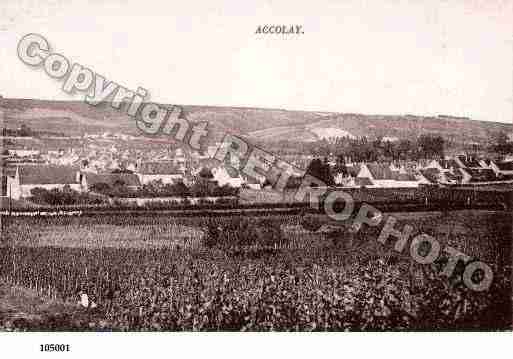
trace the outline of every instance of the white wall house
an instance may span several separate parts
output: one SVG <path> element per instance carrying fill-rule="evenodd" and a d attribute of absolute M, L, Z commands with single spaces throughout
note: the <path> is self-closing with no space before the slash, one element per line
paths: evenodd
<path fill-rule="evenodd" d="M 361 166 L 356 178 L 367 178 L 373 183 L 372 187 L 383 188 L 418 187 L 420 182 L 413 174 L 409 174 L 403 167 L 398 171 L 394 171 L 390 170 L 389 166 L 374 163 L 366 164 L 364 162 Z M 371 187 L 369 184 L 368 187 Z"/>
<path fill-rule="evenodd" d="M 161 181 L 165 184 L 170 184 L 185 180 L 184 179 L 184 174 L 182 170 L 179 165 L 172 161 L 160 161 L 158 162 L 145 162 L 137 164 L 135 172 L 139 179 L 142 184 L 147 184 L 154 181 Z"/>
<path fill-rule="evenodd" d="M 47 190 L 58 189 L 62 190 L 66 185 L 76 191 L 81 191 L 80 174 L 76 169 L 64 166 L 46 165 L 40 166 L 21 166 L 17 167 L 14 177 L 7 177 L 7 196 L 16 199 L 31 197 L 31 190 L 35 188 L 42 188 Z"/>
<path fill-rule="evenodd" d="M 230 167 L 219 166 L 213 169 L 212 172 L 214 179 L 220 186 L 229 185 L 232 187 L 238 188 L 241 187 L 244 182 L 243 178 L 240 175 L 237 171 Z"/>

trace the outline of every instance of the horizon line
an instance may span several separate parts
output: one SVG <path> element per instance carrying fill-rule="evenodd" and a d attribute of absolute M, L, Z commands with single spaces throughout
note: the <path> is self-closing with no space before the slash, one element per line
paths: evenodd
<path fill-rule="evenodd" d="M 326 111 L 324 110 L 310 110 L 274 107 L 257 107 L 249 105 L 224 105 L 174 104 L 155 101 L 146 101 L 142 103 L 153 103 L 165 106 L 201 107 L 227 108 L 255 110 L 273 110 L 293 112 L 318 113 L 324 113 L 328 115 L 353 115 L 376 116 L 376 117 L 383 116 L 391 117 L 396 116 L 422 118 L 427 118 L 444 119 L 444 117 L 454 120 L 465 120 L 477 122 L 509 125 L 513 126 L 513 118 L 511 123 L 492 120 L 481 120 L 466 116 L 446 114 L 441 113 L 428 115 L 426 114 L 399 113 L 377 113 L 355 112 Z M 82 103 L 88 106 L 83 100 L 63 99 L 24 98 L 8 97 L 0 95 L 0 101 L 5 100 L 31 101 L 58 102 Z M 104 104 L 115 103 L 112 101 L 105 101 L 96 106 L 88 105 L 96 108 L 101 108 Z M 115 110 L 120 110 L 118 109 L 112 108 Z"/>

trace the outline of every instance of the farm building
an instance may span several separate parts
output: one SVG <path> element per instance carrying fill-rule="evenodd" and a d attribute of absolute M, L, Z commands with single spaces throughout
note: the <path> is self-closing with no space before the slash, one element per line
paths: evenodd
<path fill-rule="evenodd" d="M 42 188 L 47 190 L 56 189 L 62 189 L 67 186 L 76 191 L 81 191 L 82 189 L 80 182 L 80 172 L 75 168 L 66 166 L 48 165 L 35 166 L 31 165 L 27 166 L 18 166 L 13 177 L 7 177 L 7 195 L 14 199 L 25 198 L 31 196 L 31 190 L 35 188 Z"/>

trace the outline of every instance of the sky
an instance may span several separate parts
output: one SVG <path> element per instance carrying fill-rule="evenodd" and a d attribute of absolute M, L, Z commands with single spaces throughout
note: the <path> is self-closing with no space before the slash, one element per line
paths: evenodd
<path fill-rule="evenodd" d="M 173 104 L 239 106 L 376 114 L 407 114 L 426 115 L 447 114 L 480 120 L 513 123 L 513 1 L 431 0 L 332 1 L 328 0 L 300 1 L 210 1 L 52 0 L 1 0 L 0 13 L 0 94 L 6 97 L 52 99 L 82 99 L 83 95 L 72 97 L 61 90 L 62 83 L 47 76 L 42 69 L 33 69 L 21 62 L 16 55 L 17 42 L 27 33 L 38 33 L 48 39 L 53 50 L 134 91 L 139 86 L 148 89 L 151 101 Z M 303 25 L 304 35 L 255 34 L 258 25 Z"/>

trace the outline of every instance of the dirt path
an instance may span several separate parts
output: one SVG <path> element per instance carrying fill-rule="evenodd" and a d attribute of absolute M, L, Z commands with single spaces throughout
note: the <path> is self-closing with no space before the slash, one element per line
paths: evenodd
<path fill-rule="evenodd" d="M 91 318 L 91 313 L 87 313 L 76 305 L 42 297 L 35 291 L 17 286 L 13 286 L 5 283 L 0 283 L 0 331 L 54 331 L 77 330 L 87 330 L 89 327 L 88 323 Z"/>

